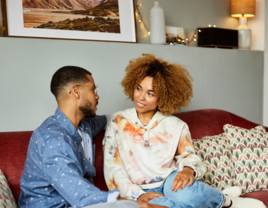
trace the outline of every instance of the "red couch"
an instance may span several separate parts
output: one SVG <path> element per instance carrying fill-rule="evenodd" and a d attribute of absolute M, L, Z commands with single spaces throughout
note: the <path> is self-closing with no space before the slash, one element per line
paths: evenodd
<path fill-rule="evenodd" d="M 20 192 L 20 178 L 22 174 L 27 151 L 28 144 L 32 133 L 32 130 L 27 132 L 4 132 L 0 133 L 0 168 L 4 173 L 8 181 L 16 201 L 18 200 Z M 234 114 L 225 111 L 212 109 L 207 110 L 199 110 L 186 112 L 175 114 L 179 118 L 187 123 L 190 129 L 191 133 L 193 139 L 200 139 L 204 136 L 210 136 L 219 134 L 223 132 L 223 126 L 226 124 L 230 124 L 249 129 L 258 125 Z M 102 139 L 104 135 L 104 131 L 94 138 L 94 142 L 96 143 L 96 156 L 95 165 L 97 173 L 93 183 L 102 190 L 108 190 L 105 183 L 103 173 Z M 261 191 L 245 194 L 244 193 L 243 197 L 255 198 L 263 201 L 267 208 L 268 208 L 268 191 Z M 268 133 L 268 128 L 265 129 Z"/>

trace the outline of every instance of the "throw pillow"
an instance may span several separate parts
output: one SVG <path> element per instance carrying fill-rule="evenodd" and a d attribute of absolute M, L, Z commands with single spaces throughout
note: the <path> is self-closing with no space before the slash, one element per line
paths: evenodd
<path fill-rule="evenodd" d="M 201 180 L 201 181 L 206 183 L 215 188 L 222 190 L 233 185 L 232 172 L 229 147 L 224 133 L 219 135 L 213 136 L 206 136 L 199 140 L 193 140 L 193 143 L 198 156 L 201 158 L 208 168 L 206 174 Z"/>
<path fill-rule="evenodd" d="M 7 208 L 17 208 L 17 206 L 14 198 L 8 183 L 2 170 L 0 170 L 0 207 Z"/>
<path fill-rule="evenodd" d="M 232 164 L 233 172 L 234 184 L 241 187 L 244 193 L 268 189 L 268 140 L 267 140 L 265 128 L 261 126 L 259 126 L 253 129 L 249 130 L 227 124 L 224 126 L 224 130 L 229 143 L 230 148 L 230 152 L 232 156 Z"/>

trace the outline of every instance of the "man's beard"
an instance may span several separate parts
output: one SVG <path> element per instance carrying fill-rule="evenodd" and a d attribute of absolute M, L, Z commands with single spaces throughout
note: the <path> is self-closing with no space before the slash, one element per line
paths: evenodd
<path fill-rule="evenodd" d="M 92 103 L 89 101 L 85 99 L 84 100 L 83 105 L 79 106 L 79 110 L 84 114 L 84 117 L 94 117 L 96 115 L 95 111 L 90 107 L 92 107 Z"/>

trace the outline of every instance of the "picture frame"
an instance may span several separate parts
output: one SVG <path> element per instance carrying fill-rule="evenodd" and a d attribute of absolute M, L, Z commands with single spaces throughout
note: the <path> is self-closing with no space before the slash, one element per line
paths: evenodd
<path fill-rule="evenodd" d="M 165 27 L 166 33 L 166 43 L 174 43 L 183 44 L 185 41 L 186 37 L 184 28 L 180 27 L 166 25 Z"/>
<path fill-rule="evenodd" d="M 113 42 L 123 42 L 136 43 L 137 41 L 134 0 L 84 0 L 83 6 L 78 6 L 83 0 L 72 0 L 71 3 L 66 6 L 66 0 L 53 1 L 43 0 L 34 0 L 30 1 L 24 0 L 1 0 L 2 4 L 3 24 L 3 31 L 4 37 L 15 37 L 36 38 L 74 40 L 106 41 Z M 85 9 L 85 1 L 88 5 Z M 48 2 L 47 4 L 43 4 L 44 1 Z M 78 1 L 74 4 L 72 3 Z"/>

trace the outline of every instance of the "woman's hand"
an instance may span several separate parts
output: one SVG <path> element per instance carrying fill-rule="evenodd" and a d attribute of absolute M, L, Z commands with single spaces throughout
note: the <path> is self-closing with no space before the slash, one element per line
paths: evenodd
<path fill-rule="evenodd" d="M 136 200 L 139 202 L 145 202 L 147 203 L 152 199 L 160 197 L 163 197 L 164 195 L 159 193 L 151 192 L 147 192 L 147 193 L 140 195 L 138 199 Z"/>
<path fill-rule="evenodd" d="M 193 184 L 195 176 L 194 178 L 194 174 L 195 174 L 194 170 L 189 167 L 184 167 L 184 169 L 176 175 L 173 183 L 172 190 L 173 191 L 177 192 L 180 187 L 183 190 L 187 183 L 189 182 L 188 186 L 191 186 Z"/>

